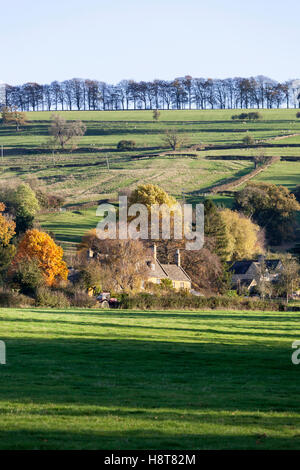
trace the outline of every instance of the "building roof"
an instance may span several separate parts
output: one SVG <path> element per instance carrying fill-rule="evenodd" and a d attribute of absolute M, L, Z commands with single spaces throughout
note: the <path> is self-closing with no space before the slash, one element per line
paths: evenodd
<path fill-rule="evenodd" d="M 264 261 L 267 269 L 270 270 L 274 270 L 278 268 L 281 264 L 281 260 L 277 259 L 273 259 L 269 260 L 266 260 Z"/>
<path fill-rule="evenodd" d="M 152 259 L 148 264 L 149 266 L 149 271 L 148 276 L 159 279 L 169 279 L 173 281 L 182 281 L 191 282 L 191 279 L 183 269 L 182 267 L 175 264 L 162 264 L 157 260 Z"/>
<path fill-rule="evenodd" d="M 239 261 L 235 261 L 231 267 L 230 266 L 230 271 L 237 275 L 241 275 L 246 274 L 252 264 L 254 264 L 256 268 L 259 268 L 260 262 L 259 260 L 243 260 Z M 279 259 L 275 259 L 267 260 L 264 259 L 263 261 L 265 265 L 267 270 L 275 270 L 279 267 L 281 262 Z"/>
<path fill-rule="evenodd" d="M 168 277 L 166 272 L 164 270 L 160 264 L 157 260 L 152 260 L 147 263 L 149 267 L 149 277 L 155 277 L 153 278 L 163 279 L 167 277 Z"/>
<path fill-rule="evenodd" d="M 163 269 L 167 274 L 169 279 L 176 281 L 190 281 L 190 278 L 184 270 L 179 266 L 175 264 L 163 264 L 161 265 Z"/>
<path fill-rule="evenodd" d="M 246 274 L 246 273 L 250 267 L 254 262 L 253 260 L 243 260 L 241 261 L 235 261 L 231 267 L 230 268 L 231 271 L 235 274 L 240 274 L 238 275 Z"/>

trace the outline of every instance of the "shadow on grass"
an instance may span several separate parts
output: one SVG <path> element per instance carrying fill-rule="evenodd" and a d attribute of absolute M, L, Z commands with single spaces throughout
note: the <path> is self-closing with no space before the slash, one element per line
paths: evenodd
<path fill-rule="evenodd" d="M 276 313 L 236 313 L 223 314 L 216 312 L 178 313 L 170 312 L 85 311 L 80 322 L 80 310 L 71 310 L 61 319 L 59 310 L 38 309 L 27 319 L 16 311 L 14 316 L 1 315 L 1 338 L 7 342 L 7 366 L 1 366 L 0 397 L 0 449 L 145 449 L 300 448 L 299 429 L 299 371 L 291 362 L 291 349 L 280 341 L 280 335 L 289 342 L 291 333 L 286 334 L 286 328 L 299 321 L 299 316 Z M 122 325 L 122 319 L 153 320 L 154 325 Z M 279 333 L 265 332 L 265 342 L 261 337 L 260 328 L 269 329 L 269 321 L 271 329 L 277 327 Z M 253 328 L 247 339 L 236 336 L 249 334 L 236 329 Z M 15 335 L 4 334 L 7 321 Z M 183 329 L 170 322 L 184 320 Z M 198 323 L 188 325 L 189 320 L 203 322 L 204 328 Z M 155 320 L 164 321 L 165 325 L 155 326 Z M 38 317 L 47 313 L 47 319 Z M 113 317 L 118 323 L 110 322 Z"/>
<path fill-rule="evenodd" d="M 59 450 L 63 449 L 68 450 L 82 449 L 87 450 L 169 450 L 206 450 L 239 449 L 243 450 L 278 449 L 300 449 L 300 437 L 296 434 L 291 438 L 270 436 L 253 431 L 239 436 L 233 433 L 223 432 L 195 433 L 164 431 L 160 429 L 146 429 L 111 431 L 103 430 L 100 423 L 98 429 L 91 431 L 75 431 L 70 429 L 66 431 L 58 430 L 47 430 L 42 427 L 32 430 L 22 428 L 15 431 L 7 431 L 1 432 L 0 443 L 0 449 L 21 450 L 31 449 L 40 450 L 54 449 Z M 123 455 L 128 456 L 128 453 Z"/>
<path fill-rule="evenodd" d="M 121 406 L 155 408 L 167 407 L 173 409 L 199 410 L 203 407 L 215 410 L 238 410 L 249 411 L 254 409 L 279 411 L 300 409 L 300 401 L 296 399 L 299 388 L 299 371 L 291 362 L 291 349 L 277 342 L 272 345 L 261 343 L 240 344 L 231 338 L 213 341 L 214 332 L 203 338 L 188 337 L 168 338 L 168 331 L 162 336 L 150 336 L 149 341 L 139 336 L 120 337 L 121 333 L 115 334 L 112 328 L 95 325 L 95 333 L 87 329 L 84 336 L 76 337 L 77 330 L 71 339 L 72 330 L 66 334 L 61 331 L 61 337 L 53 338 L 53 330 L 48 330 L 49 339 L 41 336 L 47 332 L 47 328 L 25 330 L 22 337 L 11 339 L 1 335 L 7 346 L 7 364 L 1 371 L 0 400 L 20 402 L 87 405 L 116 407 Z M 56 334 L 63 328 L 58 324 Z"/>

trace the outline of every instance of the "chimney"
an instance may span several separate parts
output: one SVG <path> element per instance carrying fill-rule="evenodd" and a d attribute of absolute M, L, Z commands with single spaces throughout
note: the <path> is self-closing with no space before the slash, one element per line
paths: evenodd
<path fill-rule="evenodd" d="M 175 259 L 175 264 L 180 267 L 181 263 L 180 254 L 180 250 L 178 249 L 176 250 Z"/>
<path fill-rule="evenodd" d="M 262 262 L 263 264 L 265 260 L 265 256 L 263 255 L 259 255 L 258 258 L 258 263 L 262 264 Z"/>
<path fill-rule="evenodd" d="M 153 252 L 153 257 L 156 262 L 157 256 L 157 248 L 155 243 L 154 243 L 152 248 Z"/>

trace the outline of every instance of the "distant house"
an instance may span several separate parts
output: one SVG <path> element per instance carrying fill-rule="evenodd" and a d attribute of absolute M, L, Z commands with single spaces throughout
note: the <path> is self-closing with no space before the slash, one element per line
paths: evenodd
<path fill-rule="evenodd" d="M 156 244 L 152 248 L 152 257 L 147 262 L 147 277 L 146 282 L 150 282 L 154 284 L 160 284 L 163 279 L 168 279 L 172 281 L 173 288 L 177 290 L 182 289 L 187 289 L 189 292 L 191 289 L 191 280 L 190 278 L 181 266 L 181 261 L 180 252 L 178 249 L 175 256 L 175 264 L 163 264 L 158 261 L 157 257 L 157 253 Z M 90 249 L 88 249 L 86 254 L 88 262 L 89 260 L 96 259 L 100 261 L 101 257 L 99 253 L 97 253 Z M 141 285 L 144 286 L 145 282 Z"/>
<path fill-rule="evenodd" d="M 168 279 L 172 281 L 173 288 L 177 289 L 175 290 L 184 289 L 191 290 L 191 279 L 181 266 L 180 251 L 178 250 L 176 251 L 175 260 L 175 264 L 163 264 L 159 262 L 157 258 L 157 254 L 156 245 L 153 245 L 153 255 L 152 259 L 147 262 L 148 268 L 148 276 L 147 281 L 156 284 L 160 284 L 163 279 Z"/>
<path fill-rule="evenodd" d="M 230 269 L 232 276 L 232 280 L 233 288 L 241 289 L 239 288 L 243 287 L 250 291 L 257 285 L 258 281 L 263 278 L 268 281 L 273 282 L 277 279 L 279 275 L 282 268 L 282 262 L 278 259 L 267 260 L 264 256 L 260 255 L 257 260 L 243 260 L 234 262 Z"/>

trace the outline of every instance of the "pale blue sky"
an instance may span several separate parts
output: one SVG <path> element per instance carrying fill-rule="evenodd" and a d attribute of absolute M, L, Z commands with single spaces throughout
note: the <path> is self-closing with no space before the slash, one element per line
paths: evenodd
<path fill-rule="evenodd" d="M 231 76 L 253 76 L 261 74 L 280 80 L 299 77 L 300 0 L 253 0 L 246 2 L 242 0 L 51 0 L 20 0 L 8 1 L 0 0 L 1 7 L 0 11 L 1 23 L 0 31 L 1 57 L 0 81 L 15 84 L 33 81 L 44 83 L 76 77 L 96 79 L 116 83 L 122 79 L 149 80 L 157 78 L 170 79 L 188 74 L 197 77 L 225 78 Z"/>

